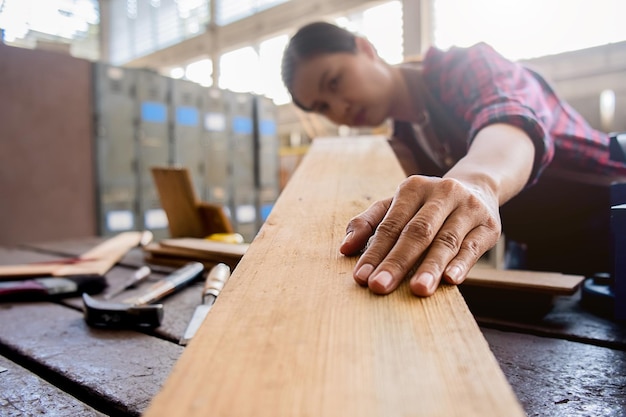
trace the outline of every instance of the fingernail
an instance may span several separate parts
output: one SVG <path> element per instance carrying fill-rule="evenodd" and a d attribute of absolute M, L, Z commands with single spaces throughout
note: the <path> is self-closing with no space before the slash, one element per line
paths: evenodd
<path fill-rule="evenodd" d="M 368 264 L 363 264 L 357 271 L 355 275 L 355 277 L 361 281 L 366 282 L 367 282 L 369 277 L 375 268 L 372 265 Z"/>
<path fill-rule="evenodd" d="M 347 233 L 343 240 L 341 245 L 345 245 L 347 243 L 352 239 L 353 235 L 353 233 L 355 232 L 351 231 Z"/>
<path fill-rule="evenodd" d="M 430 293 L 434 292 L 435 288 L 435 281 L 434 277 L 431 273 L 425 272 L 419 275 L 416 280 L 418 282 L 422 285 L 427 289 L 428 293 Z"/>
<path fill-rule="evenodd" d="M 391 283 L 393 278 L 391 274 L 389 272 L 385 271 L 381 271 L 373 277 L 370 281 L 373 281 L 377 283 L 379 287 L 380 287 L 385 290 L 388 288 Z"/>
<path fill-rule="evenodd" d="M 459 283 L 462 277 L 462 273 L 461 269 L 457 266 L 454 266 L 447 268 L 446 273 L 450 280 L 457 284 Z"/>

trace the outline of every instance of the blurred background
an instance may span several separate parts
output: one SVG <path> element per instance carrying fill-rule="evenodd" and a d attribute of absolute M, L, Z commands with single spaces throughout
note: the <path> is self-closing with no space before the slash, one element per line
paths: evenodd
<path fill-rule="evenodd" d="M 540 71 L 593 126 L 604 131 L 626 130 L 626 1 L 617 0 L 223 0 L 0 0 L 0 169 L 0 244 L 13 244 L 27 241 L 110 234 L 145 228 L 167 236 L 167 218 L 161 209 L 148 168 L 157 165 L 183 165 L 190 169 L 199 199 L 224 205 L 238 230 L 251 241 L 314 137 L 388 133 L 387 126 L 359 130 L 330 124 L 318 117 L 300 112 L 293 106 L 280 78 L 280 61 L 286 42 L 299 26 L 314 20 L 328 20 L 370 39 L 383 59 L 392 64 L 421 56 L 429 47 L 467 46 L 484 40 L 510 59 L 519 60 Z"/>

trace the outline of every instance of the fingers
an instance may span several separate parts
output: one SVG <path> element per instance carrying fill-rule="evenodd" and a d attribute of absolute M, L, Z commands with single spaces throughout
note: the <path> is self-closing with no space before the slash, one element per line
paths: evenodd
<path fill-rule="evenodd" d="M 438 238 L 434 241 L 431 247 L 411 278 L 410 285 L 411 292 L 418 296 L 429 296 L 434 293 L 443 277 L 448 283 L 455 285 L 461 284 L 471 268 L 485 252 L 495 245 L 497 238 L 493 231 L 483 226 L 479 226 L 471 231 L 465 236 L 457 250 L 453 249 L 446 237 Z"/>
<path fill-rule="evenodd" d="M 365 282 L 372 291 L 378 294 L 386 294 L 396 289 L 431 244 L 439 228 L 445 221 L 445 217 L 439 209 L 427 203 L 415 214 L 405 221 L 402 214 L 396 215 L 393 211 L 393 206 L 389 213 L 389 219 L 394 218 L 394 222 L 381 223 L 374 237 L 369 250 L 364 253 L 360 260 L 360 264 L 375 266 L 369 276 L 365 276 L 365 271 L 357 271 L 355 279 Z"/>
<path fill-rule="evenodd" d="M 440 210 L 435 202 L 430 202 L 422 208 L 420 193 L 424 190 L 419 186 L 430 180 L 421 178 L 404 181 L 400 186 L 385 216 L 377 228 L 368 248 L 359 259 L 355 268 L 354 279 L 361 285 L 367 285 L 374 293 L 386 294 L 394 290 L 430 244 L 437 231 L 447 216 L 446 209 Z M 439 201 L 446 203 L 445 198 Z"/>
<path fill-rule="evenodd" d="M 410 281 L 411 292 L 420 296 L 428 296 L 434 293 L 442 278 L 453 285 L 462 282 L 479 257 L 495 244 L 500 234 L 500 223 L 497 214 L 497 202 L 487 203 L 456 180 L 434 179 L 424 177 L 411 177 L 399 187 L 392 201 L 385 200 L 384 204 L 376 204 L 359 216 L 353 219 L 348 227 L 348 233 L 340 251 L 344 253 L 353 253 L 363 248 L 371 235 L 370 243 L 355 266 L 354 279 L 358 284 L 369 287 L 373 293 L 386 294 L 396 289 L 409 272 L 418 265 Z"/>
<path fill-rule="evenodd" d="M 365 211 L 352 219 L 349 223 L 346 229 L 346 235 L 339 249 L 342 254 L 347 255 L 355 255 L 365 247 L 370 237 L 389 209 L 392 199 L 389 199 L 378 201 L 373 204 Z"/>

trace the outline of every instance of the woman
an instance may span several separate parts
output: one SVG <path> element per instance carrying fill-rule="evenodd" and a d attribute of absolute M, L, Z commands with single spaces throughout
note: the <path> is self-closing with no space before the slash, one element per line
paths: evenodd
<path fill-rule="evenodd" d="M 552 235 L 552 246 L 564 230 L 572 230 L 572 222 L 586 220 L 582 229 L 599 230 L 589 207 L 570 216 L 558 212 L 564 208 L 537 201 L 535 197 L 545 192 L 538 184 L 555 184 L 543 179 L 546 168 L 590 173 L 599 178 L 626 174 L 626 165 L 609 160 L 607 135 L 592 129 L 574 110 L 561 100 L 538 74 L 505 59 L 485 44 L 445 51 L 430 48 L 420 67 L 390 66 L 381 59 L 368 41 L 329 23 L 317 22 L 302 27 L 291 39 L 283 57 L 282 70 L 283 80 L 297 106 L 304 110 L 318 113 L 338 124 L 353 126 L 378 126 L 389 118 L 394 119 L 394 132 L 391 144 L 408 175 L 393 197 L 376 203 L 350 221 L 340 251 L 347 255 L 356 254 L 367 246 L 354 269 L 354 280 L 378 294 L 385 294 L 394 290 L 409 272 L 411 292 L 420 296 L 432 295 L 442 279 L 452 284 L 460 284 L 477 260 L 496 243 L 503 229 L 507 237 L 519 238 L 531 248 Z M 557 258 L 564 257 L 563 263 L 552 267 L 565 271 L 572 268 L 580 257 L 571 251 L 587 250 L 579 245 L 589 236 L 581 229 L 564 244 L 572 249 L 553 251 Z M 609 266 L 604 243 L 608 244 L 607 215 L 600 214 L 603 230 L 593 239 L 604 239 L 595 259 L 579 266 L 593 272 Z M 555 219 L 566 219 L 562 227 L 554 227 L 555 233 L 547 233 L 542 224 L 554 225 Z M 530 208 L 539 210 L 540 220 L 524 214 Z M 609 207 L 607 202 L 591 210 L 608 213 Z M 581 197 L 573 190 L 571 197 Z M 565 183 L 577 183 L 568 178 Z"/>

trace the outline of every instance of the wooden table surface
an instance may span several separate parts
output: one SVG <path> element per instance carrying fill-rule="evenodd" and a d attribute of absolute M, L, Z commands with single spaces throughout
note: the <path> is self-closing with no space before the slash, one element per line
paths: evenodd
<path fill-rule="evenodd" d="M 164 300 L 165 313 L 162 325 L 153 331 L 109 330 L 89 328 L 83 319 L 81 298 L 69 298 L 59 302 L 0 302 L 0 416 L 136 416 L 145 411 L 154 395 L 158 393 L 184 348 L 178 342 L 196 305 L 201 301 L 201 285 L 199 281 Z M 626 325 L 602 318 L 582 309 L 579 304 L 580 295 L 569 297 L 556 297 L 547 313 L 538 317 L 533 315 L 494 313 L 477 304 L 475 311 L 470 298 L 470 306 L 490 347 L 528 416 L 626 416 Z M 44 261 L 79 255 L 99 243 L 101 238 L 75 240 L 0 248 L 0 265 Z M 128 278 L 136 268 L 144 264 L 142 250 L 134 249 L 106 275 L 109 286 L 114 287 Z M 154 266 L 150 282 L 166 276 L 171 269 Z M 142 287 L 119 295 L 124 298 L 140 291 Z"/>

